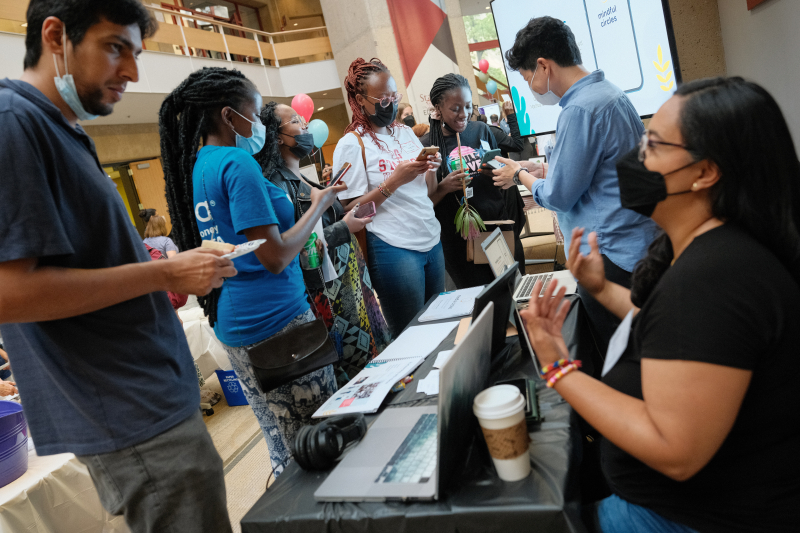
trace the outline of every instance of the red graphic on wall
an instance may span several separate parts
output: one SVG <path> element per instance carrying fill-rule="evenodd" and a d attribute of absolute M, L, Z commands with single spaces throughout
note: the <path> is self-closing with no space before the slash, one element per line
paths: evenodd
<path fill-rule="evenodd" d="M 410 84 L 413 76 L 430 46 L 432 45 L 443 26 L 447 25 L 446 30 L 449 36 L 449 25 L 445 12 L 430 0 L 387 0 L 406 85 Z M 449 56 L 449 50 L 441 50 Z M 452 48 L 452 38 L 449 44 Z"/>

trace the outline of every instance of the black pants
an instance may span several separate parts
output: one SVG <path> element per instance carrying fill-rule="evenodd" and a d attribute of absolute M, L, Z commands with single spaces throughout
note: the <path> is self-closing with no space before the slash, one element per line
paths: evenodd
<path fill-rule="evenodd" d="M 578 285 L 578 293 L 591 323 L 593 336 L 599 352 L 604 360 L 610 339 L 619 325 L 621 321 L 590 295 L 586 289 Z M 624 270 L 615 264 L 606 256 L 602 254 L 606 279 L 627 288 L 631 287 L 631 273 Z M 596 369 L 598 373 L 595 377 L 599 378 L 600 368 Z"/>

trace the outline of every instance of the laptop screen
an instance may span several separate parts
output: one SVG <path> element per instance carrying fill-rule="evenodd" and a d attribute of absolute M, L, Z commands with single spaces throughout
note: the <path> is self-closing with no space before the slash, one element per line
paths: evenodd
<path fill-rule="evenodd" d="M 515 261 L 505 240 L 501 232 L 498 227 L 490 236 L 484 244 L 483 248 L 495 277 L 500 276 L 509 266 L 513 265 Z"/>

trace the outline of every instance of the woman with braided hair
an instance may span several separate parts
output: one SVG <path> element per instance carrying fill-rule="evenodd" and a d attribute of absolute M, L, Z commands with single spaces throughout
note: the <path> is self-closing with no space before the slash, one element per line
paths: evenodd
<path fill-rule="evenodd" d="M 514 234 L 514 256 L 519 265 L 520 271 L 524 273 L 525 258 L 520 236 L 524 222 L 524 206 L 517 187 L 502 190 L 494 186 L 492 168 L 480 164 L 483 154 L 489 150 L 498 148 L 495 137 L 486 123 L 469 120 L 473 107 L 471 90 L 467 79 L 459 75 L 450 73 L 438 78 L 431 89 L 430 100 L 434 109 L 429 118 L 430 132 L 421 140 L 440 147 L 446 162 L 437 172 L 438 190 L 432 197 L 437 218 L 442 226 L 441 238 L 447 270 L 458 289 L 487 284 L 494 279 L 490 266 L 467 261 L 467 241 L 456 231 L 455 216 L 464 196 L 458 167 L 459 151 L 456 133 L 460 134 L 461 152 L 469 177 L 467 192 L 470 206 L 474 206 L 483 220 L 513 220 L 514 224 L 500 226 L 502 230 L 512 230 Z"/>
<path fill-rule="evenodd" d="M 343 386 L 385 348 L 391 340 L 386 322 L 369 281 L 369 275 L 362 251 L 354 234 L 371 222 L 371 218 L 355 218 L 356 206 L 346 213 L 338 199 L 322 216 L 324 235 L 330 259 L 338 278 L 325 283 L 320 269 L 303 269 L 304 280 L 317 316 L 322 318 L 334 338 L 340 360 L 335 366 L 338 384 Z M 313 139 L 303 118 L 287 105 L 270 102 L 261 110 L 260 117 L 267 130 L 267 139 L 275 139 L 256 155 L 256 160 L 261 164 L 264 176 L 284 191 L 294 205 L 295 220 L 300 220 L 310 207 L 311 190 L 323 187 L 306 179 L 300 172 L 300 160 L 309 155 L 314 148 Z"/>
<path fill-rule="evenodd" d="M 367 249 L 369 274 L 380 299 L 381 306 L 392 336 L 397 337 L 423 306 L 427 300 L 444 289 L 444 261 L 439 240 L 440 228 L 429 196 L 437 190 L 435 174 L 442 160 L 438 154 L 422 161 L 415 161 L 423 147 L 411 128 L 395 121 L 400 97 L 395 82 L 386 66 L 377 59 L 366 60 L 359 58 L 351 63 L 345 84 L 353 119 L 334 151 L 333 168 L 338 169 L 346 162 L 353 165 L 347 175 L 350 186 L 340 197 L 346 211 L 358 204 L 375 203 L 377 213 L 367 230 Z"/>
<path fill-rule="evenodd" d="M 293 207 L 282 190 L 263 178 L 261 168 L 252 156 L 264 148 L 265 129 L 258 116 L 263 101 L 255 86 L 240 72 L 223 68 L 204 68 L 194 72 L 165 99 L 160 112 L 160 129 L 168 205 L 178 246 L 184 249 L 199 247 L 203 238 L 235 244 L 261 239 L 267 239 L 255 252 L 235 259 L 238 275 L 225 281 L 223 287 L 200 301 L 219 340 L 223 342 L 244 393 L 258 420 L 267 442 L 274 474 L 279 476 L 290 456 L 289 444 L 300 427 L 311 422 L 311 415 L 336 389 L 333 366 L 328 366 L 266 393 L 261 390 L 246 352 L 247 347 L 315 319 L 306 298 L 298 256 L 321 215 L 333 202 L 337 193 L 346 189 L 345 184 L 329 189 L 312 191 L 309 211 L 295 224 Z"/>

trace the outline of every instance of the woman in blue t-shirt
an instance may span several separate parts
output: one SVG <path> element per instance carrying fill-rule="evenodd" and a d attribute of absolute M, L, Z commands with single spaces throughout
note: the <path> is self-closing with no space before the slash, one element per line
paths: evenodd
<path fill-rule="evenodd" d="M 193 73 L 165 99 L 160 112 L 160 129 L 168 203 L 178 246 L 183 250 L 199 246 L 202 240 L 214 240 L 236 245 L 252 240 L 267 239 L 256 252 L 235 259 L 238 276 L 226 280 L 222 288 L 199 300 L 219 340 L 224 343 L 233 367 L 266 438 L 275 475 L 279 475 L 290 457 L 289 444 L 300 427 L 311 422 L 311 414 L 337 389 L 332 364 L 265 394 L 259 386 L 246 352 L 247 347 L 315 319 L 307 300 L 298 258 L 318 219 L 332 204 L 337 193 L 346 189 L 344 184 L 311 193 L 311 204 L 306 214 L 295 223 L 294 207 L 283 190 L 263 178 L 260 166 L 252 156 L 264 145 L 264 128 L 259 119 L 262 100 L 256 86 L 238 71 L 221 68 L 205 68 Z"/>

